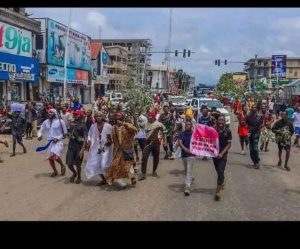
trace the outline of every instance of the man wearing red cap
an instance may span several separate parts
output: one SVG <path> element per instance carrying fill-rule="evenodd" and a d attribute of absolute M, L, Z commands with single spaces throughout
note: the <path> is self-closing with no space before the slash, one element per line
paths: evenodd
<path fill-rule="evenodd" d="M 146 133 L 146 145 L 143 151 L 142 160 L 142 166 L 141 168 L 142 174 L 139 178 L 139 181 L 142 180 L 146 179 L 146 176 L 147 164 L 150 153 L 152 152 L 153 158 L 153 171 L 152 175 L 153 177 L 157 177 L 157 173 L 156 173 L 159 161 L 160 147 L 160 143 L 158 137 L 159 132 L 163 132 L 163 145 L 165 148 L 166 144 L 166 137 L 167 131 L 165 126 L 161 123 L 156 120 L 156 113 L 154 112 L 149 112 L 148 115 L 148 122 L 145 129 Z"/>
<path fill-rule="evenodd" d="M 66 159 L 66 163 L 73 174 L 69 181 L 73 183 L 76 178 L 76 184 L 82 183 L 81 182 L 81 166 L 84 155 L 84 150 L 86 146 L 88 130 L 83 121 L 84 117 L 84 112 L 81 110 L 76 110 L 73 115 L 74 115 L 74 123 L 71 124 L 70 129 L 70 137 L 69 141 L 67 154 Z M 76 166 L 76 170 L 74 169 L 74 165 Z"/>

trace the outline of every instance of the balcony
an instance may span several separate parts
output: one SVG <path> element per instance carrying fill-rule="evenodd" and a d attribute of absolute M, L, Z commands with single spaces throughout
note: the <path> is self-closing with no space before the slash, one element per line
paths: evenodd
<path fill-rule="evenodd" d="M 4 8 L 0 8 L 0 21 L 26 29 L 39 34 L 41 26 L 40 22 L 37 21 L 29 18 L 20 14 L 14 12 L 8 9 Z"/>

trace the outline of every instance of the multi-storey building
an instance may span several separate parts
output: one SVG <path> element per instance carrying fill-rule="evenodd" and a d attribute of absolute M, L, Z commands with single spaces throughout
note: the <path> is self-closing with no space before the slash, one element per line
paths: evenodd
<path fill-rule="evenodd" d="M 0 8 L 0 92 L 1 100 L 6 102 L 9 101 L 22 101 L 32 99 L 37 99 L 39 88 L 38 84 L 39 80 L 39 63 L 36 57 L 36 44 L 35 42 L 36 36 L 40 31 L 40 22 L 30 19 L 26 13 L 25 8 Z"/>
<path fill-rule="evenodd" d="M 117 45 L 127 49 L 128 53 L 128 59 L 127 63 L 128 67 L 128 71 L 134 79 L 136 83 L 141 83 L 146 84 L 147 67 L 151 65 L 151 47 L 152 47 L 150 39 L 102 39 L 101 41 L 105 47 L 109 46 L 113 46 Z"/>
<path fill-rule="evenodd" d="M 122 90 L 126 88 L 126 80 L 128 80 L 127 62 L 128 60 L 128 53 L 127 49 L 118 45 L 114 45 L 110 46 L 106 46 L 105 48 L 109 56 L 111 62 L 107 66 L 107 73 L 109 80 L 108 90 Z"/>

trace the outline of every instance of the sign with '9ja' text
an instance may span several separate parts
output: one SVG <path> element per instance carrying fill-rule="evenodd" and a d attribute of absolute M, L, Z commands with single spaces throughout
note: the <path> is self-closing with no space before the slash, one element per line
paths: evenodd
<path fill-rule="evenodd" d="M 23 56 L 28 57 L 32 57 L 32 36 L 31 32 L 23 29 L 18 28 L 14 26 L 1 22 L 0 23 L 0 52 L 6 53 Z"/>

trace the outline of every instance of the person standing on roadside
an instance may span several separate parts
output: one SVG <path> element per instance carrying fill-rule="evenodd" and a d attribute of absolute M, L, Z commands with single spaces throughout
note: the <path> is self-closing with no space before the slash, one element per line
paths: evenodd
<path fill-rule="evenodd" d="M 300 106 L 297 106 L 297 107 L 295 111 L 292 116 L 293 122 L 296 138 L 295 142 L 297 147 L 299 148 L 300 146 L 299 142 L 300 132 Z"/>
<path fill-rule="evenodd" d="M 241 149 L 241 154 L 243 155 L 247 154 L 245 152 L 245 146 L 248 147 L 249 141 L 248 137 L 249 135 L 249 130 L 248 126 L 245 121 L 246 115 L 247 117 L 248 110 L 247 105 L 244 104 L 242 107 L 242 111 L 238 116 L 239 125 L 238 128 L 238 134 L 240 139 Z"/>

